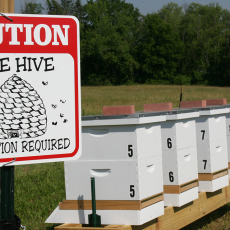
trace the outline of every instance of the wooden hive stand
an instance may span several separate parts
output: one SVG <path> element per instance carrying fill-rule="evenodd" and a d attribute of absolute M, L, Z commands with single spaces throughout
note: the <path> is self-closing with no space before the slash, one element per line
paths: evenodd
<path fill-rule="evenodd" d="M 53 228 L 56 230 L 84 230 L 82 229 L 88 230 L 92 229 L 97 230 L 101 229 L 112 230 L 132 230 L 132 227 L 129 225 L 107 225 L 100 227 L 87 227 L 87 225 L 82 226 L 81 224 L 64 224 L 60 226 Z"/>
<path fill-rule="evenodd" d="M 164 215 L 158 218 L 144 224 L 140 226 L 122 225 L 108 225 L 98 228 L 90 227 L 86 225 L 74 224 L 64 224 L 54 228 L 56 230 L 97 230 L 101 229 L 112 230 L 116 229 L 117 230 L 175 230 L 180 229 L 199 219 L 217 209 L 230 202 L 230 185 L 226 187 L 215 192 L 199 192 L 199 198 L 179 208 L 175 207 L 166 207 L 164 211 Z"/>

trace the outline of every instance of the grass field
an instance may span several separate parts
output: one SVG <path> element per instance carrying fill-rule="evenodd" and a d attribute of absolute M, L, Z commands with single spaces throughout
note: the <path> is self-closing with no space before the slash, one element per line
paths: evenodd
<path fill-rule="evenodd" d="M 174 108 L 180 107 L 179 106 L 180 91 L 181 87 L 179 86 L 165 86 L 143 85 L 135 85 L 133 86 L 121 86 L 105 87 L 82 87 L 82 111 L 85 115 L 102 114 L 102 110 L 103 106 L 131 105 L 135 105 L 135 111 L 143 111 L 143 104 L 154 103 L 172 102 Z M 224 87 L 223 88 L 217 87 L 188 86 L 184 86 L 183 89 L 183 101 L 190 100 L 212 99 L 215 98 L 227 98 L 230 103 L 230 88 Z"/>
<path fill-rule="evenodd" d="M 49 163 L 43 164 L 20 166 L 15 166 L 15 212 L 21 219 L 27 230 L 51 230 L 58 225 L 48 224 L 44 224 L 46 219 L 57 206 L 59 202 L 65 199 L 64 168 L 64 163 Z M 135 105 L 136 111 L 143 111 L 143 104 L 167 102 L 172 102 L 175 109 L 179 106 L 180 86 L 164 86 L 142 85 L 135 85 L 133 86 L 99 87 L 82 87 L 82 114 L 86 115 L 101 114 L 103 106 L 128 105 Z M 186 227 L 184 230 L 191 230 L 196 229 L 205 230 L 216 229 L 220 230 L 225 229 L 230 229 L 230 203 L 214 212 Z M 219 98 L 226 98 L 230 103 L 230 88 L 191 86 L 185 86 L 183 89 L 183 100 L 195 100 Z"/>

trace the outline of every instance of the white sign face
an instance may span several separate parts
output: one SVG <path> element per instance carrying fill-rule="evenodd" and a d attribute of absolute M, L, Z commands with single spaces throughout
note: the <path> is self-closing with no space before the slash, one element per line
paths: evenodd
<path fill-rule="evenodd" d="M 0 165 L 3 165 L 14 160 L 10 165 L 26 164 L 70 160 L 75 160 L 79 158 L 81 154 L 80 93 L 80 86 L 79 25 L 77 19 L 73 17 L 63 17 L 23 15 L 7 15 L 13 19 L 13 23 L 0 16 L 0 131 Z"/>

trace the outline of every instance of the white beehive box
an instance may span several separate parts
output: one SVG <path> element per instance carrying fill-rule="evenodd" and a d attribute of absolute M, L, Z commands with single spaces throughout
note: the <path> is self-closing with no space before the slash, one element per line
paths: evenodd
<path fill-rule="evenodd" d="M 84 117 L 82 123 L 82 139 L 83 151 L 84 153 L 79 160 L 133 160 L 142 159 L 156 155 L 162 154 L 161 137 L 161 131 L 160 122 L 165 120 L 165 116 L 160 113 L 152 113 L 150 114 L 144 113 L 142 114 L 111 116 L 92 116 Z"/>
<path fill-rule="evenodd" d="M 162 123 L 162 137 L 163 159 L 163 165 L 164 199 L 166 206 L 181 206 L 194 200 L 198 198 L 198 173 L 197 160 L 196 137 L 196 131 L 195 118 L 199 116 L 199 111 L 195 109 L 177 109 L 177 110 L 170 111 L 166 117 L 167 121 Z"/>
<path fill-rule="evenodd" d="M 212 192 L 229 185 L 228 176 L 228 158 L 227 147 L 226 124 L 226 113 L 229 113 L 229 108 L 225 105 L 223 106 L 209 106 L 204 108 L 200 108 L 200 116 L 196 120 L 197 143 L 198 159 L 199 185 L 199 191 Z"/>
<path fill-rule="evenodd" d="M 163 192 L 162 173 L 162 155 L 142 159 L 138 161 L 87 161 L 65 162 L 65 172 L 66 194 L 66 200 L 78 200 L 81 196 L 80 200 L 91 200 L 90 178 L 95 176 L 96 190 L 96 196 L 97 200 L 142 200 Z"/>
<path fill-rule="evenodd" d="M 76 210 L 63 210 L 63 206 L 70 201 L 87 203 L 91 202 L 91 198 L 90 177 L 95 177 L 96 189 L 97 210 L 97 214 L 101 215 L 102 224 L 123 224 L 140 225 L 157 217 L 164 214 L 163 187 L 162 152 L 160 122 L 167 120 L 166 119 L 165 113 L 138 113 L 130 115 L 100 116 L 91 116 L 83 117 L 82 122 L 83 155 L 77 162 L 65 162 L 66 203 L 58 207 L 49 218 L 46 222 L 55 223 L 63 215 L 62 219 L 66 222 L 88 224 L 88 216 L 92 211 L 87 209 L 81 210 L 77 207 Z M 140 207 L 135 209 L 131 207 L 138 203 Z M 100 206 L 105 202 L 109 209 Z M 126 206 L 127 201 L 130 205 Z M 74 218 L 70 219 L 71 215 Z"/>
<path fill-rule="evenodd" d="M 227 142 L 228 158 L 228 169 L 229 179 L 230 177 L 230 113 L 226 113 L 228 114 L 225 114 L 226 118 L 226 128 Z"/>

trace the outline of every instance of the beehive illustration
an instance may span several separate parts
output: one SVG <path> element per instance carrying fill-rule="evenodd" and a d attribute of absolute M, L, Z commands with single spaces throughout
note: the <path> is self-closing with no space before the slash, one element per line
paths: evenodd
<path fill-rule="evenodd" d="M 0 88 L 0 139 L 19 138 L 28 138 L 35 137 L 43 135 L 46 131 L 47 124 L 47 120 L 46 111 L 42 100 L 38 94 L 30 84 L 16 75 L 12 75 Z"/>

